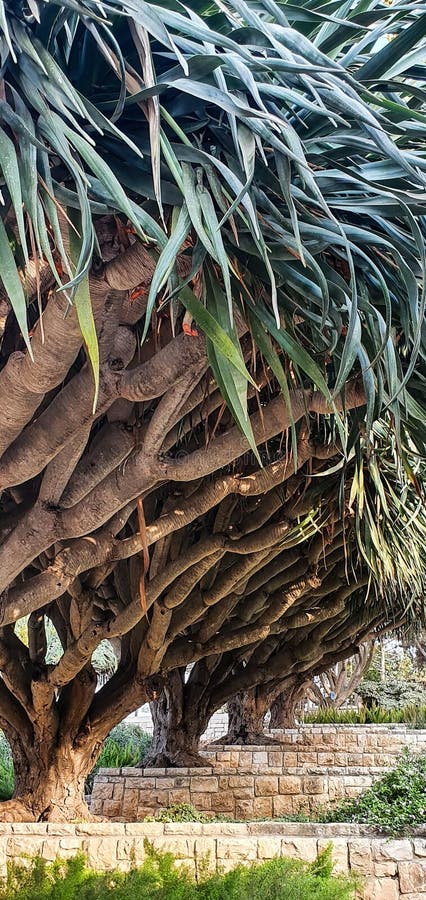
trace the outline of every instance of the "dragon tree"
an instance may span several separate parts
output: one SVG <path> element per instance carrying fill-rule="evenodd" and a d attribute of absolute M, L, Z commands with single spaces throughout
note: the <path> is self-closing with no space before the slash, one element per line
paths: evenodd
<path fill-rule="evenodd" d="M 422 149 L 426 114 L 422 66 L 426 15 L 417 4 L 336 3 L 331 10 L 312 0 L 303 6 L 271 0 L 192 0 L 189 6 L 168 0 L 159 5 L 143 0 L 4 0 L 0 16 L 1 87 L 0 350 L 0 723 L 13 749 L 16 795 L 0 809 L 2 819 L 73 819 L 87 815 L 82 786 L 111 727 L 146 700 L 157 697 L 185 666 L 205 682 L 209 708 L 261 683 L 304 676 L 354 653 L 361 640 L 423 618 L 425 521 L 422 474 L 425 445 L 424 357 L 426 160 Z M 106 639 L 119 646 L 119 664 L 107 685 L 97 692 L 92 653 Z M 63 651 L 54 661 L 48 656 L 46 633 L 53 626 Z M 168 752 L 166 736 L 156 753 Z"/>

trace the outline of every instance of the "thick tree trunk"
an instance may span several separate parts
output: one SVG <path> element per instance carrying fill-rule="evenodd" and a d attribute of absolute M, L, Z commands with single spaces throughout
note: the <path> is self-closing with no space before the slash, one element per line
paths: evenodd
<path fill-rule="evenodd" d="M 236 694 L 227 704 L 228 714 L 228 731 L 226 736 L 219 739 L 216 743 L 227 744 L 262 745 L 276 742 L 265 735 L 263 726 L 264 718 L 270 702 L 264 697 L 259 697 L 256 688 L 252 690 Z"/>
<path fill-rule="evenodd" d="M 200 710 L 195 709 L 185 702 L 184 681 L 184 670 L 174 670 L 169 675 L 159 695 L 150 705 L 154 726 L 153 738 L 150 751 L 143 764 L 144 767 L 181 767 L 204 766 L 206 761 L 199 755 L 198 750 L 200 738 L 207 724 L 206 718 L 200 715 Z"/>
<path fill-rule="evenodd" d="M 32 744 L 16 740 L 12 742 L 15 777 L 15 787 L 12 800 L 0 804 L 0 821 L 70 821 L 91 819 L 91 815 L 85 800 L 85 780 L 92 769 L 102 744 L 92 741 L 83 747 L 73 746 L 69 738 L 64 738 L 55 746 L 49 746 L 47 741 L 41 744 L 36 741 Z"/>
<path fill-rule="evenodd" d="M 270 708 L 271 715 L 270 724 L 270 729 L 285 729 L 294 728 L 296 723 L 296 712 L 298 704 L 304 695 L 306 690 L 306 683 L 297 684 L 282 692 L 276 697 Z"/>

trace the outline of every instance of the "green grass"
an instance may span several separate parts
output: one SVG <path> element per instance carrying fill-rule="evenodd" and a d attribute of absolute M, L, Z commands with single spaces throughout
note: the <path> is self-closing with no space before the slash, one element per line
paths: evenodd
<path fill-rule="evenodd" d="M 113 872 L 98 874 L 88 869 L 83 856 L 78 856 L 68 861 L 49 864 L 39 858 L 34 859 L 29 868 L 13 865 L 9 867 L 7 880 L 0 884 L 0 900 L 199 900 L 309 900 L 352 900 L 355 896 L 355 882 L 350 878 L 332 875 L 331 848 L 327 848 L 313 863 L 304 863 L 296 860 L 276 859 L 257 866 L 247 867 L 240 866 L 225 875 L 207 875 L 207 859 L 204 872 L 198 884 L 185 868 L 175 868 L 172 855 L 155 852 L 146 845 L 147 857 L 143 865 L 127 873 Z"/>
<path fill-rule="evenodd" d="M 373 706 L 369 709 L 363 706 L 360 710 L 324 708 L 304 716 L 303 722 L 307 724 L 346 724 L 350 725 L 365 724 L 407 724 L 416 728 L 426 728 L 426 705 L 411 704 L 401 708 L 385 708 L 378 706 Z"/>

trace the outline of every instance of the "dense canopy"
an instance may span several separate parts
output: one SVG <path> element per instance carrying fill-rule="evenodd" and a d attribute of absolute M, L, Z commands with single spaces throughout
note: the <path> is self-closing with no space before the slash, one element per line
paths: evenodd
<path fill-rule="evenodd" d="M 355 651 L 360 641 L 423 616 L 425 515 L 423 504 L 425 333 L 424 303 L 426 164 L 422 146 L 426 117 L 423 58 L 426 15 L 413 3 L 304 3 L 242 0 L 148 3 L 143 0 L 86 0 L 7 2 L 0 9 L 0 161 L 3 202 L 0 237 L 2 335 L 0 353 L 0 592 L 0 721 L 14 749 L 18 796 L 2 814 L 45 817 L 82 815 L 82 783 L 111 727 L 144 700 L 156 696 L 170 673 L 195 662 L 191 684 L 209 685 L 209 712 L 237 690 L 314 672 Z M 117 672 L 98 693 L 91 655 L 103 639 L 120 640 Z M 47 656 L 46 621 L 56 628 L 64 653 L 53 665 Z M 29 615 L 26 641 L 13 626 Z"/>

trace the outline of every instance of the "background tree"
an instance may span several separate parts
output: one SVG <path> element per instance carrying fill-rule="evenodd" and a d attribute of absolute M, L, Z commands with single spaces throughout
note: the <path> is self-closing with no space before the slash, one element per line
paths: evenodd
<path fill-rule="evenodd" d="M 357 654 L 349 660 L 341 661 L 318 675 L 306 688 L 306 697 L 322 708 L 332 708 L 339 709 L 352 695 L 356 694 L 358 688 L 371 663 L 374 647 L 374 642 L 362 644 Z"/>
<path fill-rule="evenodd" d="M 3 210 L 0 228 L 1 323 L 0 376 L 0 516 L 0 723 L 12 744 L 16 779 L 15 799 L 2 807 L 2 817 L 71 818 L 84 816 L 83 782 L 113 724 L 159 690 L 158 679 L 194 663 L 217 669 L 215 701 L 223 702 L 232 676 L 234 694 L 283 672 L 283 653 L 292 674 L 353 651 L 360 639 L 403 620 L 407 609 L 421 621 L 424 591 L 424 512 L 420 501 L 424 444 L 424 218 L 425 161 L 420 151 L 425 115 L 415 52 L 423 42 L 424 20 L 420 10 L 367 3 L 326 20 L 320 10 L 272 1 L 193 2 L 190 9 L 128 0 L 6 3 L 1 21 L 2 81 L 0 128 Z M 92 656 L 100 641 L 120 639 L 120 664 L 107 686 L 97 692 Z M 56 629 L 64 653 L 53 666 L 46 657 L 46 616 Z M 28 615 L 28 646 L 16 635 L 15 623 Z"/>

